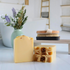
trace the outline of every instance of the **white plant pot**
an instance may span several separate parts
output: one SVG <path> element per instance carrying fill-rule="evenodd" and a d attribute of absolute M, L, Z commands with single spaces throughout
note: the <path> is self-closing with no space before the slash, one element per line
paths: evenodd
<path fill-rule="evenodd" d="M 3 44 L 7 47 L 11 47 L 10 48 L 12 47 L 11 42 L 11 35 L 14 29 L 11 27 L 6 26 L 4 22 L 0 22 L 0 26 L 1 30 L 0 28 L 1 32 Z"/>

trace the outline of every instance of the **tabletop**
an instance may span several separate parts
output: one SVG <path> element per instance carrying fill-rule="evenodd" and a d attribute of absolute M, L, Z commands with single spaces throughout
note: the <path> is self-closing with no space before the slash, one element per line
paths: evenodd
<path fill-rule="evenodd" d="M 12 48 L 8 48 L 2 45 L 2 41 L 0 41 L 0 70 L 70 70 L 70 55 L 69 55 L 66 53 L 57 53 L 56 58 L 56 60 L 55 61 L 51 63 L 46 63 L 36 62 L 32 62 L 18 63 L 14 63 L 14 56 L 13 49 Z"/>

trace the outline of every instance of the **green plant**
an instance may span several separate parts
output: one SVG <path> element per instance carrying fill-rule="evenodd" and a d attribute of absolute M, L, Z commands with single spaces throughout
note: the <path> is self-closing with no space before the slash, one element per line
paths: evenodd
<path fill-rule="evenodd" d="M 26 8 L 24 11 L 24 6 L 22 6 L 22 7 L 18 12 L 17 14 L 14 8 L 12 9 L 13 15 L 13 17 L 8 17 L 6 14 L 4 18 L 1 16 L 2 19 L 6 20 L 5 26 L 6 25 L 7 26 L 11 26 L 15 29 L 22 29 L 23 27 L 23 26 L 27 20 L 28 16 L 25 16 L 26 12 Z"/>

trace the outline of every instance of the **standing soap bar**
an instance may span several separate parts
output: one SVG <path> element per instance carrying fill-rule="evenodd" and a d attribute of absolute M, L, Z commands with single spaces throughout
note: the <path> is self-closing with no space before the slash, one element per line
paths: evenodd
<path fill-rule="evenodd" d="M 19 36 L 14 39 L 14 62 L 17 63 L 24 62 L 28 62 L 33 61 L 33 38 L 28 37 L 23 35 L 24 36 Z"/>

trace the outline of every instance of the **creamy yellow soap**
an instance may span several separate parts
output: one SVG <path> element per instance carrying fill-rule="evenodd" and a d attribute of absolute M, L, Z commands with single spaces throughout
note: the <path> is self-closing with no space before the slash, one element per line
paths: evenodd
<path fill-rule="evenodd" d="M 33 44 L 34 46 L 33 42 L 33 38 L 28 37 L 23 35 L 24 36 L 19 36 L 14 39 L 14 62 L 16 63 L 25 62 L 29 62 L 33 61 Z"/>

